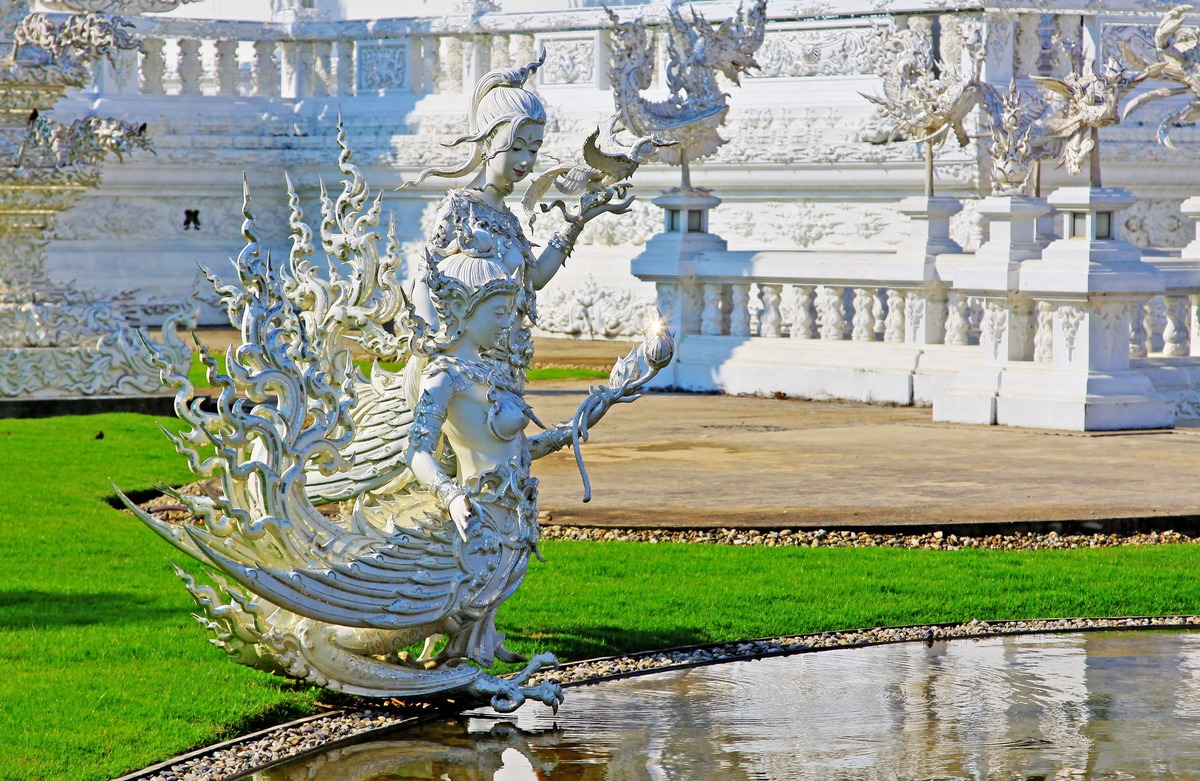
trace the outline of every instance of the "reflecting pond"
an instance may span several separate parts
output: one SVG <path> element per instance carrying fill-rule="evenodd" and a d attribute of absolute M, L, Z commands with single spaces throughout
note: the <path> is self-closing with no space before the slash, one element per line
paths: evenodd
<path fill-rule="evenodd" d="M 1200 634 L 1172 630 L 1058 634 L 901 644 L 729 663 L 571 688 L 557 716 L 537 704 L 505 717 L 485 709 L 254 774 L 256 781 L 395 781 L 402 779 L 451 779 L 455 781 L 640 781 L 644 779 L 826 781 L 833 779 L 948 781 L 952 779 L 1200 779 Z"/>

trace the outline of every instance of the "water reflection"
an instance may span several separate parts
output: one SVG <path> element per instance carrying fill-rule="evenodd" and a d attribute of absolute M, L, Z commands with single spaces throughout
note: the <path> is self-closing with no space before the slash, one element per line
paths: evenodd
<path fill-rule="evenodd" d="M 389 740 L 332 751 L 318 758 L 255 775 L 256 781 L 393 781 L 412 778 L 495 781 L 636 781 L 666 779 L 749 781 L 995 779 L 1200 779 L 1200 632 L 1117 632 L 1019 637 L 886 646 L 720 665 L 571 689 L 557 718 L 546 709 L 531 707 L 502 720 L 486 710 L 425 727 Z"/>

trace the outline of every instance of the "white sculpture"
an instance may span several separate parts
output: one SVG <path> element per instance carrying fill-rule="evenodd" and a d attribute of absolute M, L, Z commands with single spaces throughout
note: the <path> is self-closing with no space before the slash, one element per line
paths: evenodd
<path fill-rule="evenodd" d="M 612 189 L 584 193 L 577 215 L 537 258 L 502 197 L 533 168 L 546 119 L 539 100 L 521 87 L 535 65 L 488 73 L 474 91 L 469 160 L 459 167 L 427 170 L 420 175 L 462 175 L 483 166 L 472 186 L 448 194 L 411 297 L 395 277 L 401 258 L 392 227 L 380 252 L 381 195 L 372 198 L 338 127 L 343 192 L 334 201 L 322 193 L 321 245 L 329 259 L 328 280 L 309 259 L 316 248 L 289 181 L 293 249 L 286 265 L 261 256 L 247 193 L 243 232 L 248 242 L 236 262 L 237 281 L 226 283 L 210 275 L 243 339 L 228 355 L 226 376 L 206 354 L 210 382 L 222 389 L 216 413 L 201 410 L 185 375 L 173 374 L 179 415 L 192 427 L 174 440 L 199 476 L 221 475 L 222 492 L 210 497 L 177 496 L 197 517 L 179 526 L 161 521 L 127 501 L 132 511 L 176 547 L 218 572 L 213 589 L 179 572 L 220 644 L 237 662 L 359 695 L 409 697 L 460 689 L 489 699 L 496 710 L 512 711 L 529 697 L 556 707 L 563 697 L 558 685 L 523 686 L 533 672 L 556 661 L 541 653 L 514 679 L 498 678 L 467 662 L 517 661 L 494 624 L 497 608 L 521 585 L 530 555 L 538 555 L 537 482 L 530 474 L 530 461 L 572 444 L 582 472 L 579 445 L 612 404 L 627 402 L 672 358 L 672 339 L 655 323 L 642 346 L 615 365 L 608 385 L 593 388 L 572 420 L 530 437 L 523 430 L 537 420 L 521 392 L 532 346 L 523 320 L 535 316 L 534 289 L 557 270 L 586 219 L 623 208 Z M 345 340 L 406 366 L 396 375 L 377 367 L 365 378 L 351 364 Z M 317 511 L 317 502 L 342 501 L 332 518 Z M 425 647 L 417 659 L 405 649 L 422 641 Z M 213 445 L 215 455 L 203 459 L 196 447 Z"/>
<path fill-rule="evenodd" d="M 960 71 L 948 68 L 934 57 L 931 36 L 917 29 L 897 30 L 890 36 L 884 48 L 890 55 L 884 59 L 880 70 L 884 94 L 880 96 L 862 95 L 880 108 L 882 114 L 896 122 L 897 130 L 907 134 L 914 143 L 925 143 L 925 196 L 934 196 L 933 165 L 935 151 L 953 133 L 960 146 L 965 147 L 971 141 L 963 122 L 980 102 L 984 88 L 980 79 L 986 49 L 980 44 L 977 26 L 968 31 L 973 38 L 965 44 L 971 55 L 971 66 Z"/>
<path fill-rule="evenodd" d="M 982 91 L 984 107 L 990 119 L 990 147 L 992 194 L 999 196 L 1015 196 L 1028 195 L 1039 160 L 1038 154 L 1044 147 L 1044 137 L 1041 133 L 1041 120 L 1048 107 L 1047 102 L 1036 95 L 1029 94 L 1019 89 L 1014 81 L 1004 93 L 990 87 Z"/>
<path fill-rule="evenodd" d="M 1089 165 L 1090 184 L 1095 187 L 1101 186 L 1099 129 L 1119 123 L 1118 103 L 1121 97 L 1143 80 L 1156 76 L 1163 66 L 1159 63 L 1137 73 L 1126 70 L 1114 58 L 1107 61 L 1103 73 L 1097 72 L 1095 62 L 1090 53 L 1080 54 L 1073 48 L 1064 45 L 1074 68 L 1063 79 L 1035 76 L 1030 77 L 1051 99 L 1052 113 L 1041 122 L 1048 145 L 1041 157 L 1056 158 L 1071 176 L 1079 175 L 1086 160 Z"/>
<path fill-rule="evenodd" d="M 1200 118 L 1200 29 L 1184 26 L 1184 16 L 1194 8 L 1189 5 L 1179 5 L 1167 12 L 1156 29 L 1153 39 L 1155 50 L 1151 52 L 1142 51 L 1129 43 L 1124 44 L 1124 52 L 1128 61 L 1135 67 L 1143 71 L 1153 71 L 1155 78 L 1173 82 L 1177 85 L 1149 90 L 1131 99 L 1122 112 L 1122 119 L 1126 118 L 1136 110 L 1156 100 L 1189 94 L 1192 98 L 1185 107 L 1164 118 L 1158 127 L 1157 136 L 1161 144 L 1174 148 L 1169 136 L 1170 127 L 1179 122 L 1190 122 Z"/>
<path fill-rule="evenodd" d="M 614 91 L 614 98 L 625 127 L 637 135 L 662 140 L 654 158 L 682 168 L 682 189 L 691 189 L 689 163 L 712 154 L 726 141 L 717 134 L 728 112 L 727 94 L 722 91 L 715 75 L 719 71 L 738 85 L 740 72 L 759 67 L 753 56 L 765 40 L 766 0 L 757 0 L 748 12 L 740 7 L 736 16 L 725 20 L 715 29 L 693 8 L 691 22 L 685 20 L 679 10 L 679 0 L 673 0 L 667 7 L 669 19 L 667 80 L 671 95 L 664 101 L 650 101 L 639 94 L 650 87 L 654 71 L 653 49 L 648 44 L 647 26 L 642 20 L 622 22 L 613 11 L 606 9 L 614 24 L 610 76 Z"/>

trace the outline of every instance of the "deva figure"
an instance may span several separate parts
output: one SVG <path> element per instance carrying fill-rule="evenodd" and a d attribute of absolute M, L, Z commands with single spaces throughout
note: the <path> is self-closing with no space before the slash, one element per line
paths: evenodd
<path fill-rule="evenodd" d="M 519 86 L 530 69 L 489 74 L 475 96 L 482 127 L 473 156 L 488 161 L 478 188 L 452 192 L 411 292 L 395 277 L 402 261 L 393 226 L 378 236 L 382 195 L 372 198 L 338 124 L 342 193 L 332 200 L 322 187 L 320 241 L 328 267 L 317 272 L 314 238 L 289 181 L 292 250 L 286 263 L 261 254 L 247 187 L 242 231 L 247 243 L 235 263 L 236 280 L 209 275 L 242 339 L 227 354 L 225 372 L 202 350 L 210 384 L 221 390 L 214 410 L 203 408 L 189 380 L 162 361 L 165 378 L 177 387 L 176 412 L 189 427 L 171 438 L 199 478 L 219 478 L 220 488 L 198 496 L 170 490 L 191 517 L 170 521 L 125 501 L 146 525 L 210 570 L 212 586 L 177 568 L 220 647 L 240 663 L 353 694 L 405 698 L 461 689 L 507 712 L 531 697 L 556 707 L 563 693 L 554 683 L 527 684 L 531 674 L 556 662 L 551 654 L 538 654 L 520 675 L 505 680 L 484 672 L 496 660 L 517 661 L 494 624 L 498 608 L 521 584 L 531 555 L 538 555 L 537 486 L 529 471 L 532 460 L 572 444 L 578 461 L 589 428 L 614 404 L 635 400 L 639 391 L 671 358 L 672 339 L 658 327 L 612 370 L 609 383 L 591 389 L 572 420 L 528 437 L 529 423 L 540 425 L 523 397 L 534 291 L 545 270 L 559 267 L 580 224 L 619 196 L 603 183 L 586 191 L 576 212 L 563 208 L 569 226 L 536 262 L 514 216 L 488 194 L 509 186 L 532 168 L 544 113 Z M 376 364 L 367 375 L 352 362 L 348 343 L 405 367 L 393 373 Z M 507 109 L 510 99 L 530 108 Z"/>

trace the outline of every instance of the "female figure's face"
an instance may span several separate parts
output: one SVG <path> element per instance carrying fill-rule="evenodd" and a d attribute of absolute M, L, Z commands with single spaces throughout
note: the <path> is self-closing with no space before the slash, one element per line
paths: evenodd
<path fill-rule="evenodd" d="M 513 138 L 512 144 L 509 149 L 494 154 L 487 163 L 487 177 L 489 183 L 495 185 L 503 192 L 509 191 L 511 185 L 524 179 L 532 170 L 543 142 L 544 126 L 528 120 L 520 126 Z"/>
<path fill-rule="evenodd" d="M 515 295 L 510 293 L 492 295 L 480 302 L 464 322 L 464 337 L 479 349 L 489 349 L 497 346 L 500 340 L 512 323 L 515 309 Z"/>

